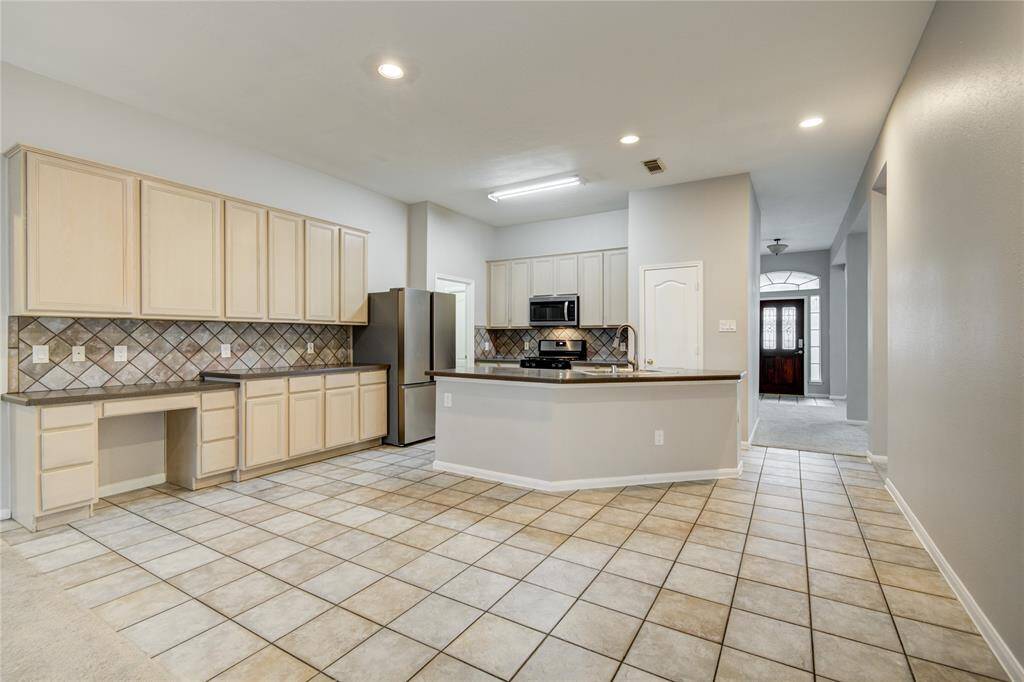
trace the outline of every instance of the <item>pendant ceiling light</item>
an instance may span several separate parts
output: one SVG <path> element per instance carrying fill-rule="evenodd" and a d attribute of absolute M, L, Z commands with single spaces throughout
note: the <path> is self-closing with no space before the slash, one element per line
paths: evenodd
<path fill-rule="evenodd" d="M 775 238 L 773 244 L 769 244 L 767 247 L 770 252 L 774 255 L 779 255 L 787 249 L 789 245 L 784 243 L 781 243 L 781 239 Z"/>

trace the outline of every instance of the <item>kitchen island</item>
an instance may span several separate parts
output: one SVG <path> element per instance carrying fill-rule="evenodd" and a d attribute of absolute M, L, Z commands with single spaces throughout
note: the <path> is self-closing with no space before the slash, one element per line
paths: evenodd
<path fill-rule="evenodd" d="M 437 381 L 436 453 L 435 469 L 542 490 L 556 491 L 738 476 L 741 472 L 739 419 L 741 370 L 625 371 L 607 366 L 568 370 L 532 369 L 476 364 L 461 368 L 428 372 Z"/>

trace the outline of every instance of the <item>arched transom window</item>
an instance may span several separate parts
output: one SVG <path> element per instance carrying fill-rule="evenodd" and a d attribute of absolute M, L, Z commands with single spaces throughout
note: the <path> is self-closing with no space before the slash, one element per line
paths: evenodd
<path fill-rule="evenodd" d="M 820 289 L 820 278 L 809 273 L 794 271 L 774 271 L 760 274 L 760 292 L 766 292 L 808 290 Z"/>

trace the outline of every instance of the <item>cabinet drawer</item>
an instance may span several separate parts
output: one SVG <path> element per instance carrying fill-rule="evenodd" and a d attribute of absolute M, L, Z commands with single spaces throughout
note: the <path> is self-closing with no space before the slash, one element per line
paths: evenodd
<path fill-rule="evenodd" d="M 107 401 L 103 403 L 103 415 L 106 417 L 167 411 L 172 410 L 194 408 L 199 406 L 198 396 L 193 393 L 161 397 L 146 398 L 133 400 Z"/>
<path fill-rule="evenodd" d="M 296 393 L 323 389 L 323 375 L 315 375 L 313 376 L 293 377 L 289 379 L 289 389 L 290 393 Z"/>
<path fill-rule="evenodd" d="M 387 381 L 387 373 L 384 369 L 379 371 L 363 372 L 359 373 L 359 383 L 362 385 L 366 385 L 384 383 Z"/>
<path fill-rule="evenodd" d="M 282 377 L 278 379 L 271 379 L 246 382 L 246 398 L 276 395 L 284 393 L 285 387 L 285 381 Z"/>
<path fill-rule="evenodd" d="M 58 431 L 42 432 L 40 439 L 40 469 L 47 470 L 78 464 L 90 464 L 95 461 L 97 449 L 97 439 L 95 427 L 90 425 Z"/>
<path fill-rule="evenodd" d="M 222 409 L 224 410 L 211 411 L 202 413 L 202 441 L 205 442 L 217 440 L 224 438 L 236 436 L 237 428 L 237 422 L 236 411 L 233 409 Z"/>
<path fill-rule="evenodd" d="M 236 397 L 234 389 L 229 391 L 206 393 L 201 394 L 201 405 L 203 410 L 212 410 L 236 406 Z"/>
<path fill-rule="evenodd" d="M 237 441 L 234 437 L 211 443 L 206 443 L 202 445 L 201 455 L 200 472 L 204 475 L 228 469 L 235 468 L 237 460 Z"/>
<path fill-rule="evenodd" d="M 42 473 L 40 477 L 40 508 L 42 512 L 77 504 L 85 504 L 93 502 L 95 498 L 96 472 L 94 465 L 88 464 L 81 466 Z"/>
<path fill-rule="evenodd" d="M 94 403 L 85 403 L 65 406 L 42 408 L 40 425 L 42 429 L 50 429 L 93 424 L 96 418 L 96 409 Z"/>
<path fill-rule="evenodd" d="M 349 373 L 329 374 L 324 377 L 325 381 L 325 388 L 330 389 L 336 388 L 356 386 L 358 382 L 358 374 L 354 372 Z"/>

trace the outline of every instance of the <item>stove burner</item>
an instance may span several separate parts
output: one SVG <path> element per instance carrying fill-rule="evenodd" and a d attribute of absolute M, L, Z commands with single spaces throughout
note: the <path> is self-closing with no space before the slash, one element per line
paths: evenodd
<path fill-rule="evenodd" d="M 571 360 L 565 358 L 549 357 L 542 357 L 534 356 L 525 358 L 520 361 L 520 367 L 525 368 L 538 368 L 562 370 L 571 370 Z"/>

